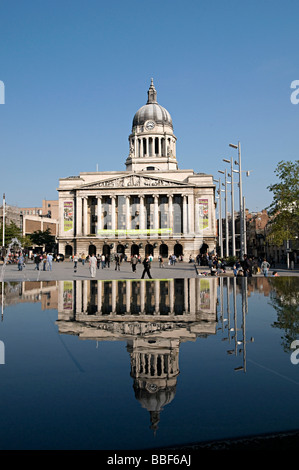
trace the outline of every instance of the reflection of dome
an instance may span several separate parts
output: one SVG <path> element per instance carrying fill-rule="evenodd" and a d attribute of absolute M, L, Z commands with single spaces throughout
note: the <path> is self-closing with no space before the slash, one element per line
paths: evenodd
<path fill-rule="evenodd" d="M 141 389 L 135 382 L 134 384 L 135 398 L 140 402 L 142 407 L 146 409 L 150 412 L 151 422 L 151 429 L 155 431 L 158 429 L 158 424 L 160 420 L 160 413 L 166 405 L 167 405 L 174 399 L 176 391 L 176 386 L 169 387 L 155 391 L 157 387 L 154 387 L 154 384 L 146 384 L 144 388 Z"/>
<path fill-rule="evenodd" d="M 133 128 L 137 126 L 142 126 L 147 121 L 153 121 L 157 124 L 167 125 L 173 127 L 172 123 L 172 119 L 168 111 L 160 105 L 158 104 L 157 99 L 157 94 L 152 79 L 151 85 L 148 91 L 148 99 L 147 104 L 141 107 L 136 113 L 133 119 Z"/>

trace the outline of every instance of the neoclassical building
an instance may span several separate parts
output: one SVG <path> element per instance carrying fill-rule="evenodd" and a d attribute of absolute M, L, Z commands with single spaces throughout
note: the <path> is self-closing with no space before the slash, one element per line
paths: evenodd
<path fill-rule="evenodd" d="M 148 92 L 147 102 L 134 115 L 131 134 L 129 136 L 129 154 L 125 162 L 126 169 L 122 171 L 83 172 L 78 175 L 59 179 L 59 200 L 59 252 L 67 256 L 74 254 L 111 254 L 117 252 L 129 256 L 139 253 L 141 257 L 151 253 L 156 260 L 160 253 L 164 258 L 172 254 L 178 256 L 183 255 L 185 260 L 191 255 L 195 257 L 204 246 L 210 251 L 216 250 L 215 191 L 212 175 L 197 173 L 192 170 L 179 169 L 176 154 L 176 136 L 174 135 L 172 119 L 168 111 L 157 102 L 157 93 L 152 80 Z"/>

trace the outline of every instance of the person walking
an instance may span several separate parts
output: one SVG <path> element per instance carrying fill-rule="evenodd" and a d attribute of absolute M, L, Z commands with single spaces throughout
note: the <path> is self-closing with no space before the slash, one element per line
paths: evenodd
<path fill-rule="evenodd" d="M 94 278 L 96 274 L 97 264 L 97 260 L 93 253 L 89 260 L 89 266 L 91 277 Z"/>
<path fill-rule="evenodd" d="M 103 270 L 106 266 L 106 258 L 104 254 L 103 253 L 101 257 L 101 262 L 102 268 Z"/>
<path fill-rule="evenodd" d="M 267 278 L 269 270 L 270 266 L 270 265 L 267 261 L 265 257 L 261 265 L 261 270 L 263 273 L 265 278 L 266 276 Z"/>
<path fill-rule="evenodd" d="M 47 256 L 48 270 L 52 271 L 52 267 L 53 257 L 51 253 L 50 252 Z"/>
<path fill-rule="evenodd" d="M 79 255 L 75 254 L 73 259 L 74 265 L 74 270 L 78 269 L 77 268 L 78 260 L 78 256 Z"/>
<path fill-rule="evenodd" d="M 34 261 L 36 266 L 35 267 L 36 270 L 39 270 L 40 259 L 40 255 L 38 254 L 33 255 L 35 256 Z"/>
<path fill-rule="evenodd" d="M 145 275 L 146 273 L 151 280 L 152 278 L 150 271 L 150 265 L 151 267 L 150 262 L 148 257 L 147 255 L 143 262 L 144 269 L 142 275 L 141 279 L 143 279 Z"/>
<path fill-rule="evenodd" d="M 161 255 L 160 254 L 158 258 L 159 260 L 159 267 L 162 268 L 164 267 L 164 264 L 163 259 Z"/>
<path fill-rule="evenodd" d="M 138 261 L 137 257 L 138 256 L 134 255 L 131 260 L 132 267 L 132 271 L 135 272 L 136 272 L 136 268 Z"/>
<path fill-rule="evenodd" d="M 24 258 L 22 254 L 22 252 L 19 256 L 18 261 L 18 270 L 21 271 L 22 271 L 23 266 L 24 262 Z"/>
<path fill-rule="evenodd" d="M 117 253 L 115 256 L 115 270 L 119 270 L 120 272 L 120 257 Z"/>

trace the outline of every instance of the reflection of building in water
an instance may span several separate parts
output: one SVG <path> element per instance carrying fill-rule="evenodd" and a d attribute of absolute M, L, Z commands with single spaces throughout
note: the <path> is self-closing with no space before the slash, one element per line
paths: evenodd
<path fill-rule="evenodd" d="M 41 302 L 41 306 L 42 310 L 51 309 L 57 309 L 58 305 L 58 281 L 27 281 L 23 282 L 2 282 L 0 285 L 0 290 L 3 307 L 17 303 L 37 302 Z M 4 295 L 2 297 L 2 291 Z"/>
<path fill-rule="evenodd" d="M 151 428 L 155 431 L 158 426 L 161 412 L 164 406 L 171 402 L 175 396 L 177 379 L 179 372 L 179 348 L 181 342 L 194 341 L 198 337 L 216 334 L 216 312 L 217 278 L 207 279 L 185 279 L 122 281 L 59 281 L 58 327 L 60 333 L 77 335 L 82 339 L 93 339 L 99 341 L 126 340 L 131 363 L 131 375 L 136 398 L 151 415 Z"/>

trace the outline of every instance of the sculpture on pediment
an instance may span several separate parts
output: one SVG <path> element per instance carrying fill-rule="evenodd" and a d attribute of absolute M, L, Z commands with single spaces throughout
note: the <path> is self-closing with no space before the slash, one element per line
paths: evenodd
<path fill-rule="evenodd" d="M 150 187 L 161 186 L 172 186 L 174 183 L 170 181 L 159 179 L 135 175 L 131 175 L 126 177 L 113 179 L 114 180 L 108 180 L 96 183 L 94 186 L 97 187 L 115 187 L 113 188 L 129 187 L 152 186 Z M 179 182 L 174 184 L 180 184 Z"/>

